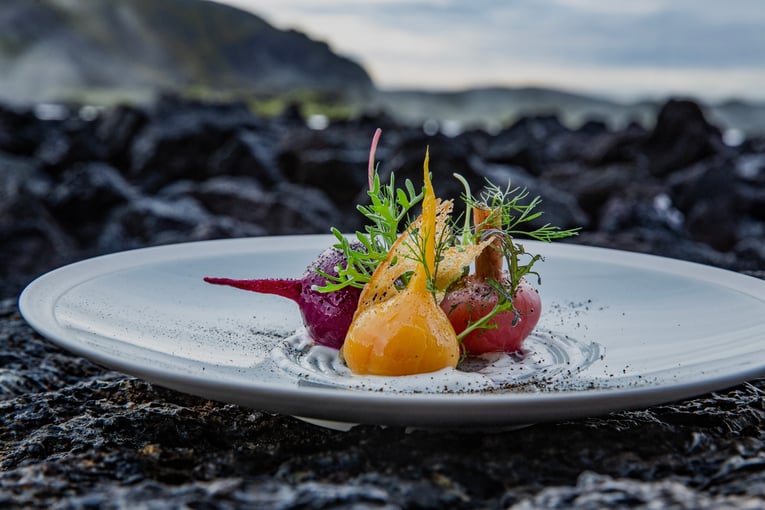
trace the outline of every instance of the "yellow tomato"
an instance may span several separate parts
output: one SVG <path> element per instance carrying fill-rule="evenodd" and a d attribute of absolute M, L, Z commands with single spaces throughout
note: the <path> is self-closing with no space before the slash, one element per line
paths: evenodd
<path fill-rule="evenodd" d="M 457 365 L 460 354 L 459 345 L 453 327 L 428 288 L 427 278 L 434 273 L 437 205 L 428 171 L 428 156 L 426 152 L 424 167 L 425 192 L 423 202 L 423 212 L 419 222 L 419 231 L 415 233 L 411 230 L 404 234 L 391 250 L 386 261 L 382 262 L 360 296 L 360 303 L 345 339 L 343 347 L 343 356 L 351 371 L 357 374 L 390 375 L 408 375 L 430 372 Z M 394 261 L 411 255 L 411 242 L 402 242 L 412 235 L 421 235 L 423 261 L 414 268 L 414 273 L 405 289 L 397 291 L 392 283 L 400 276 Z M 379 294 L 374 294 L 387 284 L 388 290 Z"/>
<path fill-rule="evenodd" d="M 397 296 L 365 310 L 354 319 L 343 346 L 343 355 L 350 369 L 357 374 L 392 375 L 408 375 L 435 371 L 448 367 L 455 367 L 459 360 L 460 352 L 454 329 L 445 314 L 436 304 L 430 293 L 422 294 L 407 288 Z"/>

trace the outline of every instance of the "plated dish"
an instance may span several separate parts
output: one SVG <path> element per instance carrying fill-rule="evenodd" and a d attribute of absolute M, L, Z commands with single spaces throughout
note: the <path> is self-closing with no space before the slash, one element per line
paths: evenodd
<path fill-rule="evenodd" d="M 527 242 L 534 251 L 543 255 L 545 309 L 535 332 L 518 360 L 490 356 L 477 365 L 458 367 L 456 375 L 424 374 L 393 384 L 381 376 L 350 377 L 334 365 L 332 356 L 301 344 L 299 314 L 294 303 L 252 293 L 239 293 L 205 284 L 201 278 L 224 269 L 232 278 L 256 278 L 298 274 L 335 238 L 325 235 L 273 237 L 200 242 L 129 251 L 87 260 L 58 269 L 32 282 L 20 297 L 20 312 L 38 332 L 65 348 L 101 364 L 180 391 L 269 411 L 321 420 L 430 427 L 502 426 L 591 415 L 657 404 L 727 387 L 765 374 L 765 282 L 723 270 L 664 258 L 583 246 Z"/>

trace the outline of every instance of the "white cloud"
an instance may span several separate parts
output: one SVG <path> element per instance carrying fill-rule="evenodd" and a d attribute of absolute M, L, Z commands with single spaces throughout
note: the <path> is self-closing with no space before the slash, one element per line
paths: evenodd
<path fill-rule="evenodd" d="M 611 91 L 616 95 L 679 92 L 714 98 L 729 95 L 764 96 L 765 13 L 760 0 L 728 0 L 724 2 L 700 2 L 693 0 L 644 0 L 640 2 L 612 2 L 597 0 L 477 0 L 469 3 L 456 0 L 323 0 L 221 0 L 254 11 L 281 28 L 296 28 L 329 43 L 336 52 L 353 57 L 364 65 L 380 87 L 398 86 L 451 88 L 487 84 L 547 84 L 584 90 Z"/>
<path fill-rule="evenodd" d="M 607 13 L 623 15 L 640 15 L 651 14 L 662 11 L 667 4 L 666 0 L 617 1 L 590 0 L 552 0 L 552 3 L 570 9 L 585 11 L 591 14 L 600 14 Z"/>

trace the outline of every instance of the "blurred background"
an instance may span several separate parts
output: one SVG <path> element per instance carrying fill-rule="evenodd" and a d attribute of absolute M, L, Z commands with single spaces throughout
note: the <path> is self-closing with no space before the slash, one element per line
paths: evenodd
<path fill-rule="evenodd" d="M 407 122 L 439 119 L 455 130 L 468 123 L 494 129 L 523 115 L 539 111 L 556 112 L 568 123 L 579 123 L 587 116 L 599 115 L 619 125 L 634 119 L 650 122 L 658 104 L 671 96 L 691 97 L 703 103 L 711 118 L 730 131 L 727 136 L 765 132 L 765 12 L 756 0 L 735 0 L 723 3 L 686 0 L 651 0 L 623 5 L 599 0 L 478 1 L 468 3 L 448 0 L 394 1 L 220 0 L 218 4 L 202 0 L 2 0 L 0 14 L 0 98 L 15 102 L 74 101 L 103 106 L 118 101 L 150 101 L 158 91 L 170 90 L 197 97 L 244 97 L 265 113 L 277 111 L 285 98 L 308 103 L 337 117 L 380 108 Z"/>
<path fill-rule="evenodd" d="M 666 0 L 620 3 L 593 0 L 477 1 L 225 0 L 0 0 L 0 263 L 7 292 L 15 293 L 26 280 L 59 264 L 96 254 L 156 244 L 225 237 L 328 232 L 332 225 L 351 232 L 361 225 L 353 204 L 365 199 L 366 163 L 371 136 L 378 126 L 384 131 L 378 154 L 381 172 L 417 178 L 425 147 L 430 146 L 437 193 L 448 199 L 462 190 L 451 174 L 461 172 L 478 191 L 487 178 L 503 186 L 509 181 L 543 197 L 544 220 L 565 228 L 582 226 L 577 242 L 655 253 L 760 274 L 765 265 L 765 12 L 757 0 L 731 0 L 725 3 Z"/>

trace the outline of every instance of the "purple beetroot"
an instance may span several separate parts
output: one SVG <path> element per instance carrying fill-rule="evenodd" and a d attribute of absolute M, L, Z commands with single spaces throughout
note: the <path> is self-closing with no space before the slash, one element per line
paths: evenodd
<path fill-rule="evenodd" d="M 257 279 L 241 280 L 207 277 L 203 279 L 209 283 L 230 286 L 249 291 L 278 295 L 295 301 L 300 309 L 304 324 L 311 338 L 318 344 L 339 349 L 342 345 L 358 304 L 361 289 L 350 286 L 331 292 L 323 293 L 313 289 L 326 285 L 327 281 L 325 277 L 317 273 L 317 269 L 333 276 L 337 275 L 336 266 L 344 264 L 346 260 L 342 251 L 331 246 L 319 255 L 299 279 Z"/>

